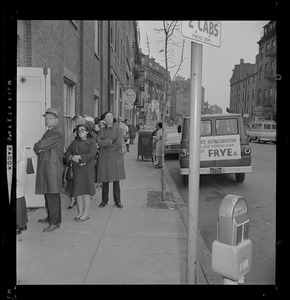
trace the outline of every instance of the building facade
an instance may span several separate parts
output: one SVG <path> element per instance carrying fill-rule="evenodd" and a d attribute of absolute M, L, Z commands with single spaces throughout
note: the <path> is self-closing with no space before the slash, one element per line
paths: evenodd
<path fill-rule="evenodd" d="M 140 99 L 138 117 L 139 121 L 144 123 L 149 122 L 154 122 L 161 119 L 162 109 L 162 104 L 165 103 L 164 115 L 165 123 L 168 123 L 170 114 L 169 110 L 170 104 L 169 100 L 165 104 L 166 85 L 166 79 L 170 80 L 170 74 L 169 70 L 166 77 L 166 69 L 156 62 L 154 58 L 144 54 L 140 50 L 140 61 L 141 63 L 139 72 L 140 74 L 139 85 L 140 95 Z"/>
<path fill-rule="evenodd" d="M 134 118 L 134 113 L 133 109 L 128 109 L 124 95 L 127 90 L 131 89 L 135 91 L 137 100 L 139 97 L 138 80 L 134 71 L 140 63 L 138 47 L 139 43 L 139 36 L 137 23 L 133 21 L 110 21 L 110 31 L 109 35 L 110 45 L 110 58 L 109 56 L 110 64 L 110 81 L 109 85 L 110 89 L 109 108 L 115 116 L 120 116 L 123 120 L 127 118 L 133 120 Z"/>
<path fill-rule="evenodd" d="M 261 39 L 258 41 L 259 47 L 259 54 L 256 55 L 256 60 L 255 64 L 245 63 L 243 59 L 240 60 L 240 64 L 235 66 L 233 70 L 233 74 L 230 80 L 230 107 L 229 111 L 242 114 L 245 118 L 246 123 L 258 119 L 276 120 L 276 48 L 276 22 L 271 20 L 264 28 Z"/>
<path fill-rule="evenodd" d="M 258 97 L 257 98 L 257 106 L 262 106 L 264 109 L 264 118 L 268 120 L 276 120 L 276 105 L 277 101 L 276 82 L 276 57 L 277 51 L 276 40 L 277 42 L 276 33 L 276 21 L 272 21 L 263 27 L 262 38 L 258 41 L 259 47 L 259 53 L 256 58 L 257 68 L 258 73 L 257 88 Z"/>
<path fill-rule="evenodd" d="M 176 76 L 175 80 L 171 82 L 171 86 L 170 109 L 170 118 L 171 122 L 175 124 L 179 124 L 184 117 L 189 116 L 190 113 L 191 81 L 190 79 L 185 80 L 185 78 L 181 76 Z M 204 114 L 205 108 L 205 89 L 202 85 L 201 96 L 201 114 Z"/>
<path fill-rule="evenodd" d="M 248 118 L 252 118 L 253 114 L 253 109 L 256 105 L 256 100 L 257 94 L 256 96 L 257 84 L 257 70 L 256 64 L 244 63 L 244 59 L 240 59 L 240 64 L 235 66 L 234 71 L 233 69 L 233 74 L 230 80 L 230 111 L 232 112 L 239 113 L 248 117 Z"/>
<path fill-rule="evenodd" d="M 50 105 L 58 110 L 60 115 L 60 123 L 63 127 L 67 138 L 72 129 L 71 118 L 75 115 L 86 115 L 94 117 L 98 117 L 107 110 L 111 110 L 115 116 L 120 116 L 124 118 L 131 118 L 133 112 L 125 109 L 125 100 L 123 96 L 128 87 L 134 88 L 133 68 L 137 61 L 138 51 L 138 44 L 137 25 L 136 21 L 70 20 L 19 20 L 17 24 L 17 67 L 29 70 L 37 68 L 49 69 L 50 77 L 49 87 Z"/>

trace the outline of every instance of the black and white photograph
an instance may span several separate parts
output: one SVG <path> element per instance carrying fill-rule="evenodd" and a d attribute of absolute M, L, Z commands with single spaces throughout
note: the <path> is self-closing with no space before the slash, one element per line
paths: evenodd
<path fill-rule="evenodd" d="M 277 193 L 277 164 L 279 156 L 279 115 L 277 107 L 280 100 L 279 85 L 284 80 L 277 67 L 277 55 L 279 51 L 279 21 L 275 18 L 244 20 L 149 20 L 39 19 L 22 19 L 12 20 L 14 30 L 15 78 L 4 77 L 6 94 L 4 116 L 6 134 L 5 138 L 7 209 L 13 215 L 9 233 L 14 240 L 15 272 L 11 290 L 33 285 L 149 285 L 246 286 L 275 287 L 280 279 L 277 269 L 279 254 L 278 222 Z"/>

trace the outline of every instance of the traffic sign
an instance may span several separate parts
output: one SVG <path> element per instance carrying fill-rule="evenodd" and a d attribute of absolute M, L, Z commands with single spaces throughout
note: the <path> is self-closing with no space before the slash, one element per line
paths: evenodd
<path fill-rule="evenodd" d="M 221 44 L 221 21 L 181 21 L 181 34 L 184 38 L 188 39 L 197 43 L 210 45 L 211 46 L 220 48 Z"/>
<path fill-rule="evenodd" d="M 125 100 L 126 104 L 131 105 L 135 102 L 136 98 L 136 94 L 133 89 L 128 89 L 127 91 L 126 89 L 125 96 Z"/>

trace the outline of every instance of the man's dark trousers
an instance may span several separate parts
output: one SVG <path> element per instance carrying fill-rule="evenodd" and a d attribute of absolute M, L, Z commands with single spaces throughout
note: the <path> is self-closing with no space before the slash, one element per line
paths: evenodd
<path fill-rule="evenodd" d="M 113 184 L 113 193 L 114 201 L 116 204 L 120 204 L 121 203 L 120 194 L 120 185 L 119 181 L 114 181 Z M 103 203 L 107 204 L 109 200 L 109 182 L 103 182 L 102 191 L 102 203 Z"/>
<path fill-rule="evenodd" d="M 50 225 L 57 225 L 61 223 L 61 202 L 60 193 L 48 193 L 46 194 L 45 195 L 44 193 L 47 210 L 49 222 Z"/>

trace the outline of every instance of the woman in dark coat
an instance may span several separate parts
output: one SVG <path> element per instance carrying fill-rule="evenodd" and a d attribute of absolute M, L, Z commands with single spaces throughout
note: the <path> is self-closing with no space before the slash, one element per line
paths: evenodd
<path fill-rule="evenodd" d="M 91 138 L 89 138 L 89 134 L 90 130 L 86 124 L 81 124 L 76 128 L 77 137 L 70 145 L 65 153 L 66 160 L 69 162 L 72 162 L 73 171 L 72 192 L 72 196 L 76 197 L 79 211 L 77 215 L 74 220 L 78 222 L 82 222 L 89 219 L 89 210 L 91 199 L 91 195 L 95 194 L 94 177 L 94 160 L 97 150 L 97 146 L 95 141 Z"/>

